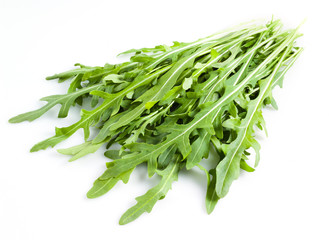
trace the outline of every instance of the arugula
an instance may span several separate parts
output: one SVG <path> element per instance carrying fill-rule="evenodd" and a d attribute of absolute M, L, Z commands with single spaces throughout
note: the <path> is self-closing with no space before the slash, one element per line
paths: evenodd
<path fill-rule="evenodd" d="M 206 209 L 209 214 L 213 211 L 219 199 L 225 196 L 234 180 L 238 178 L 241 169 L 252 173 L 260 160 L 260 145 L 255 138 L 256 128 L 266 131 L 262 108 L 267 105 L 277 106 L 272 94 L 272 89 L 278 85 L 282 88 L 282 81 L 285 74 L 301 53 L 303 49 L 294 45 L 299 36 L 298 29 L 284 30 L 280 20 L 273 20 L 266 24 L 251 22 L 237 26 L 190 43 L 174 42 L 173 46 L 161 45 L 151 48 L 132 49 L 122 53 L 132 55 L 129 61 L 117 64 L 106 64 L 102 67 L 93 67 L 77 64 L 78 68 L 48 77 L 47 80 L 71 81 L 66 94 L 54 95 L 40 99 L 48 103 L 39 109 L 19 115 L 10 119 L 11 123 L 35 120 L 60 103 L 59 118 L 67 117 L 71 107 L 77 104 L 81 106 L 81 119 L 70 126 L 55 129 L 55 135 L 33 146 L 31 152 L 52 147 L 67 139 L 80 129 L 84 130 L 84 143 L 65 149 L 58 149 L 60 153 L 71 156 L 70 162 L 96 151 L 105 145 L 108 149 L 104 155 L 110 159 L 103 174 L 96 181 L 87 194 L 87 198 L 94 198 L 104 195 L 120 181 L 127 183 L 131 174 L 138 165 L 147 162 L 148 176 L 159 175 L 162 180 L 142 196 L 138 197 L 136 205 L 127 210 L 118 223 L 123 224 L 131 222 L 145 212 L 150 212 L 157 201 L 164 198 L 183 167 L 188 170 L 197 167 L 204 171 L 207 179 Z M 201 164 L 208 159 L 211 147 L 216 150 L 218 163 L 207 170 Z M 256 152 L 256 159 L 253 168 L 248 163 L 251 148 Z M 90 99 L 91 110 L 84 110 L 86 99 Z M 109 149 L 115 143 L 121 146 L 120 150 Z M 96 137 L 90 138 L 90 130 L 96 130 Z"/>

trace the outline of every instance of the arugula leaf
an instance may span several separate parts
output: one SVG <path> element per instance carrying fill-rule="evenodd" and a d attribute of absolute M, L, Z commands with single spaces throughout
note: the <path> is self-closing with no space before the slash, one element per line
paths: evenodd
<path fill-rule="evenodd" d="M 63 118 L 67 116 L 69 109 L 74 103 L 77 98 L 85 94 L 97 89 L 101 89 L 103 85 L 100 84 L 96 85 L 81 89 L 77 91 L 61 95 L 53 95 L 42 98 L 41 101 L 47 101 L 48 103 L 42 107 L 40 109 L 25 113 L 19 115 L 10 119 L 9 122 L 12 123 L 18 123 L 24 121 L 32 121 L 38 118 L 48 111 L 49 110 L 58 104 L 61 104 L 62 106 L 59 112 L 58 116 L 59 118 Z"/>
<path fill-rule="evenodd" d="M 67 155 L 74 155 L 68 160 L 71 162 L 76 160 L 90 153 L 93 153 L 97 151 L 104 143 L 104 142 L 99 143 L 97 144 L 93 144 L 90 140 L 79 145 L 64 149 L 58 149 L 57 151 L 62 154 Z"/>
<path fill-rule="evenodd" d="M 178 177 L 179 165 L 180 165 L 178 156 L 175 161 L 170 163 L 165 169 L 157 172 L 162 178 L 158 185 L 152 188 L 145 194 L 141 196 L 136 198 L 137 204 L 129 209 L 124 213 L 120 219 L 119 224 L 121 225 L 126 224 L 134 220 L 139 217 L 142 213 L 146 212 L 150 213 L 153 207 L 158 200 L 163 199 L 171 187 L 173 181 L 177 181 Z"/>
<path fill-rule="evenodd" d="M 126 184 L 129 180 L 130 175 L 134 169 L 132 169 L 128 171 L 123 173 L 120 175 L 114 178 L 111 178 L 104 180 L 99 179 L 95 180 L 95 181 L 92 188 L 88 191 L 87 196 L 89 198 L 96 198 L 101 196 L 105 194 L 109 191 L 116 185 L 118 181 L 122 180 L 122 182 Z"/>
<path fill-rule="evenodd" d="M 213 169 L 209 171 L 212 176 L 212 178 L 210 182 L 208 182 L 206 197 L 206 209 L 208 214 L 210 214 L 214 209 L 220 198 L 218 196 L 215 189 L 216 183 L 216 175 L 214 169 Z"/>

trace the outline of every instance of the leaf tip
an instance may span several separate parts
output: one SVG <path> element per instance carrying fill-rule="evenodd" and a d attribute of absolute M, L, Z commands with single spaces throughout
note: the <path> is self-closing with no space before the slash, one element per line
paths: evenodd
<path fill-rule="evenodd" d="M 32 121 L 23 116 L 26 114 L 21 114 L 19 115 L 18 115 L 9 119 L 8 122 L 11 123 L 19 123 L 27 120 L 30 121 Z"/>
<path fill-rule="evenodd" d="M 69 159 L 68 162 L 73 162 L 78 159 L 75 157 L 73 157 Z"/>
<path fill-rule="evenodd" d="M 208 215 L 209 215 L 213 212 L 214 208 L 211 208 L 207 207 L 206 210 Z"/>
<path fill-rule="evenodd" d="M 129 217 L 128 220 L 125 216 L 125 214 L 123 215 L 122 216 L 119 221 L 119 225 L 124 225 L 132 221 L 129 221 Z"/>
<path fill-rule="evenodd" d="M 86 197 L 89 199 L 93 199 L 97 197 L 93 194 L 92 189 L 91 188 L 86 194 Z"/>
<path fill-rule="evenodd" d="M 37 152 L 39 150 L 38 147 L 37 148 L 35 144 L 30 150 L 31 154 L 33 152 Z"/>
<path fill-rule="evenodd" d="M 61 154 L 66 155 L 68 155 L 64 153 L 66 153 L 65 149 L 57 149 L 56 151 Z"/>
<path fill-rule="evenodd" d="M 59 78 L 57 74 L 49 76 L 48 76 L 44 79 L 49 80 L 53 80 Z"/>
<path fill-rule="evenodd" d="M 17 121 L 16 117 L 13 117 L 9 119 L 8 122 L 11 123 L 19 123 L 19 121 Z"/>
<path fill-rule="evenodd" d="M 30 150 L 30 152 L 36 152 L 42 149 L 46 149 L 39 143 L 35 144 Z"/>

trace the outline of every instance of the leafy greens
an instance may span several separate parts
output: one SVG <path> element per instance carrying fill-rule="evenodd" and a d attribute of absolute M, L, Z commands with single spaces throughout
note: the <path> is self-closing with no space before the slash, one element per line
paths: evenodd
<path fill-rule="evenodd" d="M 104 155 L 112 160 L 106 163 L 106 170 L 95 182 L 87 194 L 88 198 L 96 198 L 106 193 L 120 181 L 127 183 L 132 172 L 140 164 L 147 163 L 148 176 L 159 175 L 162 180 L 144 195 L 136 198 L 137 204 L 124 213 L 119 223 L 124 224 L 131 222 L 145 212 L 150 212 L 157 201 L 165 197 L 182 168 L 190 169 L 197 167 L 205 172 L 208 182 L 206 198 L 207 213 L 211 213 L 219 199 L 227 194 L 233 181 L 239 177 L 240 168 L 251 173 L 259 162 L 260 146 L 255 137 L 255 128 L 265 129 L 265 122 L 262 115 L 262 107 L 270 104 L 277 109 L 271 90 L 277 85 L 281 86 L 284 75 L 302 52 L 302 48 L 294 46 L 296 39 L 301 36 L 297 29 L 283 30 L 280 20 L 273 20 L 267 24 L 247 23 L 190 43 L 175 42 L 172 46 L 162 45 L 152 48 L 132 49 L 121 54 L 132 54 L 130 61 L 117 64 L 107 64 L 103 67 L 93 67 L 77 64 L 78 68 L 48 77 L 47 80 L 57 79 L 61 82 L 70 80 L 70 85 L 66 94 L 48 96 L 40 99 L 48 103 L 39 109 L 19 115 L 10 119 L 11 123 L 35 120 L 60 103 L 59 119 L 67 116 L 71 107 L 77 104 L 81 106 L 86 99 L 90 99 L 91 110 L 81 109 L 81 120 L 69 126 L 55 129 L 55 135 L 33 146 L 31 152 L 52 147 L 72 136 L 78 129 L 83 129 L 85 142 L 80 145 L 58 150 L 61 154 L 70 155 L 72 161 L 94 152 L 104 145 L 110 148 L 115 143 L 121 146 L 120 150 L 108 149 Z M 202 163 L 207 161 L 211 147 L 216 150 L 217 163 L 210 169 L 203 168 Z M 248 164 L 249 149 L 254 149 L 256 156 L 254 167 Z M 98 132 L 94 138 L 89 137 L 91 128 Z"/>

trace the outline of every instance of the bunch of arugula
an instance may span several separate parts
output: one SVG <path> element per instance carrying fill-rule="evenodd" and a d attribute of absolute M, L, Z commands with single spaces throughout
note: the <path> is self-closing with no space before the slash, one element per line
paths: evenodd
<path fill-rule="evenodd" d="M 81 109 L 81 119 L 70 126 L 55 129 L 55 135 L 33 146 L 31 152 L 51 147 L 68 138 L 81 128 L 84 132 L 85 142 L 80 145 L 57 151 L 63 154 L 72 155 L 70 162 L 98 150 L 104 144 L 109 148 L 115 143 L 122 145 L 120 150 L 107 150 L 104 155 L 113 160 L 106 163 L 106 171 L 95 181 L 93 186 L 87 194 L 89 198 L 99 197 L 107 192 L 120 180 L 127 184 L 130 175 L 137 165 L 147 163 L 148 177 L 158 174 L 161 178 L 160 182 L 144 195 L 136 198 L 137 204 L 124 213 L 119 223 L 124 224 L 131 222 L 145 212 L 150 212 L 157 201 L 163 198 L 171 187 L 173 181 L 177 180 L 179 171 L 183 168 L 189 170 L 196 166 L 205 172 L 208 182 L 206 198 L 206 206 L 208 213 L 212 212 L 218 200 L 226 195 L 233 180 L 237 179 L 241 169 L 250 172 L 255 171 L 247 162 L 250 148 L 254 149 L 256 156 L 254 167 L 258 165 L 260 145 L 255 138 L 255 126 L 261 130 L 266 127 L 262 114 L 262 107 L 269 104 L 276 108 L 276 104 L 271 93 L 274 87 L 282 84 L 283 76 L 302 52 L 302 48 L 295 47 L 295 41 L 300 35 L 296 30 L 282 30 L 282 24 L 278 19 L 265 24 L 250 23 L 241 25 L 196 41 L 191 43 L 174 42 L 172 46 L 161 45 L 153 48 L 132 49 L 121 54 L 133 54 L 130 61 L 118 64 L 107 64 L 103 67 L 93 67 L 76 64 L 79 68 L 48 77 L 47 80 L 71 81 L 67 94 L 55 95 L 41 98 L 48 103 L 37 110 L 25 113 L 10 119 L 11 123 L 34 120 L 58 104 L 62 105 L 57 117 L 62 118 L 67 116 L 71 106 L 82 105 L 84 100 L 90 99 L 92 110 Z M 206 169 L 201 165 L 201 161 L 207 161 L 209 151 L 212 147 L 216 150 L 218 162 L 210 169 Z M 97 129 L 97 135 L 90 140 L 90 128 Z"/>

